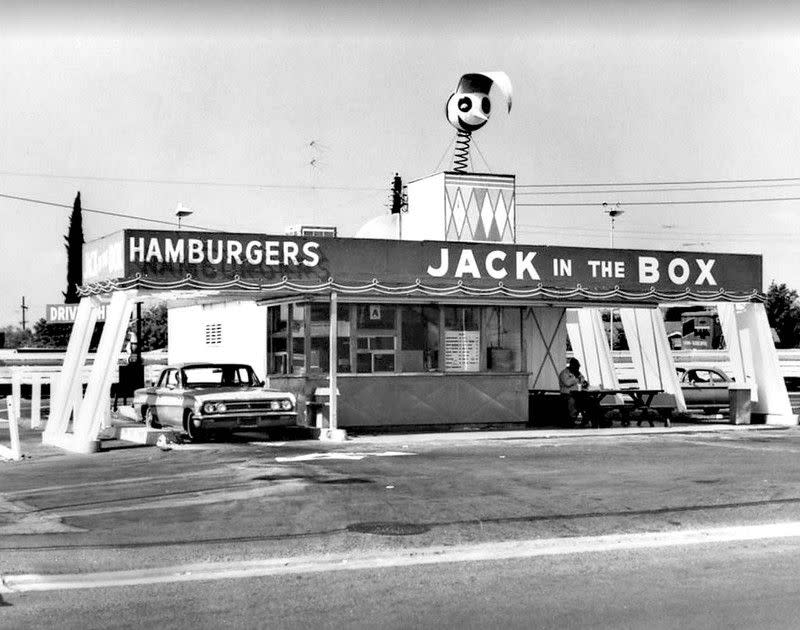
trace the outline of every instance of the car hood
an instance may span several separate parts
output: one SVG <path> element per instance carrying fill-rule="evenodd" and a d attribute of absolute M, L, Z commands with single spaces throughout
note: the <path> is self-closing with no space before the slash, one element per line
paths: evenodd
<path fill-rule="evenodd" d="M 294 395 L 289 393 L 271 389 L 261 388 L 223 387 L 217 387 L 213 388 L 202 388 L 186 390 L 186 393 L 192 395 L 201 402 L 223 400 L 227 401 L 232 400 L 247 401 L 260 400 L 283 399 L 290 398 L 293 402 L 295 399 Z"/>

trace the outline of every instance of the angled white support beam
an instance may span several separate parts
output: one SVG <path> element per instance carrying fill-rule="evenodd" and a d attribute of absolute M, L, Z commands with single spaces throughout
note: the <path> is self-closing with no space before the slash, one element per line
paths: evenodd
<path fill-rule="evenodd" d="M 745 328 L 740 329 L 737 320 L 737 305 L 733 303 L 721 303 L 716 306 L 729 357 L 732 374 L 736 382 L 749 385 L 755 390 L 755 375 L 750 344 L 749 331 Z"/>
<path fill-rule="evenodd" d="M 121 349 L 130 319 L 136 291 L 117 291 L 113 295 L 106 311 L 106 320 L 89 377 L 87 387 L 79 408 L 73 430 L 76 443 L 81 452 L 91 452 L 95 450 L 104 415 L 103 405 L 109 403 L 109 392 L 117 367 L 117 358 Z"/>
<path fill-rule="evenodd" d="M 619 387 L 607 338 L 602 323 L 601 310 L 593 307 L 567 309 L 567 320 L 566 327 L 574 355 L 581 363 L 585 375 L 591 386 L 614 389 Z"/>
<path fill-rule="evenodd" d="M 60 373 L 51 383 L 51 401 L 48 419 L 42 438 L 44 443 L 51 443 L 56 440 L 66 432 L 71 415 L 76 388 L 80 388 L 80 379 L 81 371 L 86 362 L 90 342 L 97 318 L 98 312 L 93 298 L 85 297 L 80 301 Z"/>
<path fill-rule="evenodd" d="M 621 317 L 639 387 L 643 389 L 661 389 L 665 392 L 674 396 L 677 411 L 686 411 L 686 404 L 676 371 L 661 311 L 657 308 L 620 308 Z"/>
<path fill-rule="evenodd" d="M 793 412 L 781 371 L 777 352 L 775 348 L 764 305 L 760 303 L 724 303 L 717 306 L 736 381 L 751 385 L 751 396 L 753 403 L 753 413 L 762 417 L 767 424 L 794 425 L 798 424 L 798 417 Z"/>

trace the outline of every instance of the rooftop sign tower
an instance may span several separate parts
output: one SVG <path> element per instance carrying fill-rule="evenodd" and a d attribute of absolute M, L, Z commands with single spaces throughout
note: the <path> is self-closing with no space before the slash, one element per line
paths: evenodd
<path fill-rule="evenodd" d="M 515 175 L 469 172 L 471 135 L 489 121 L 492 110 L 492 94 L 500 92 L 506 109 L 510 112 L 512 99 L 512 87 L 508 75 L 499 72 L 464 73 L 446 104 L 447 119 L 457 131 L 453 170 L 436 174 L 408 183 L 408 212 L 402 218 L 401 238 L 412 240 L 474 241 L 508 243 L 516 243 L 515 186 Z"/>

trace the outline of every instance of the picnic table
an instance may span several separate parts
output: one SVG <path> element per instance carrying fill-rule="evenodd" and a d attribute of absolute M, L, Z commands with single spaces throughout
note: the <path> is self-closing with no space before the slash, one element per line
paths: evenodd
<path fill-rule="evenodd" d="M 649 410 L 656 395 L 662 393 L 663 389 L 631 388 L 603 388 L 591 387 L 580 391 L 579 394 L 588 400 L 586 407 L 605 412 L 613 410 L 619 410 L 622 416 L 621 422 L 622 426 L 629 426 L 630 422 L 629 415 L 632 410 Z M 558 390 L 530 389 L 529 394 L 535 397 L 544 397 L 556 395 L 561 396 L 567 396 Z M 641 426 L 642 421 L 648 421 L 650 426 L 654 426 L 653 419 L 653 414 L 643 414 L 637 421 L 637 426 Z M 622 403 L 605 401 L 609 397 L 618 395 L 624 398 Z M 665 426 L 671 426 L 669 417 L 664 417 Z M 591 426 L 596 426 L 600 419 L 594 418 Z"/>

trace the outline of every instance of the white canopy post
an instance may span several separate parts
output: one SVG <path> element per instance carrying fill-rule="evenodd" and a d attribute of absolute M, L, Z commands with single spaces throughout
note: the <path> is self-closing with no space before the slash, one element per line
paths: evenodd
<path fill-rule="evenodd" d="M 329 388 L 330 392 L 329 401 L 329 429 L 333 431 L 338 428 L 338 395 L 337 382 L 338 360 L 338 349 L 337 345 L 338 337 L 338 318 L 337 305 L 338 301 L 336 292 L 332 292 L 330 298 L 329 341 Z"/>
<path fill-rule="evenodd" d="M 566 327 L 574 356 L 580 361 L 590 386 L 611 389 L 615 389 L 619 387 L 607 338 L 603 328 L 601 313 L 601 309 L 592 307 L 583 308 L 567 309 L 567 320 Z"/>
<path fill-rule="evenodd" d="M 798 424 L 798 416 L 792 412 L 791 405 L 781 371 L 777 352 L 775 348 L 764 305 L 760 303 L 726 304 L 717 306 L 736 381 L 751 384 L 752 389 L 753 413 L 762 417 L 767 424 L 794 425 Z"/>
<path fill-rule="evenodd" d="M 73 407 L 73 397 L 75 390 L 81 386 L 80 381 L 82 369 L 86 362 L 88 351 L 98 314 L 98 306 L 93 298 L 83 297 L 79 304 L 61 370 L 56 378 L 51 379 L 50 408 L 49 416 L 42 437 L 43 443 L 56 443 L 66 432 Z"/>
<path fill-rule="evenodd" d="M 625 307 L 619 309 L 639 388 L 644 389 L 662 389 L 665 393 L 674 395 L 677 411 L 686 412 L 686 404 L 675 367 L 674 362 L 661 311 L 657 308 L 635 308 Z"/>
<path fill-rule="evenodd" d="M 346 440 L 346 431 L 338 429 L 338 397 L 339 393 L 337 381 L 338 363 L 338 297 L 336 292 L 332 292 L 330 296 L 329 341 L 329 422 L 327 428 L 321 427 L 319 437 L 324 440 L 341 441 Z"/>

